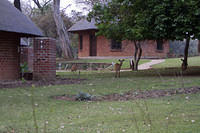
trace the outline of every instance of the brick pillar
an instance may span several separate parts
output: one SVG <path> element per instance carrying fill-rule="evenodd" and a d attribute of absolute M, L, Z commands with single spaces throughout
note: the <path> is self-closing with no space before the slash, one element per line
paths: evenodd
<path fill-rule="evenodd" d="M 16 80 L 20 78 L 20 66 L 19 62 L 20 54 L 19 47 L 20 41 L 20 37 L 16 34 L 0 32 L 0 80 Z"/>
<path fill-rule="evenodd" d="M 48 80 L 55 79 L 56 75 L 56 44 L 54 39 L 48 38 L 38 38 L 34 39 L 34 45 L 33 43 L 34 50 L 33 48 L 34 53 L 33 68 L 33 79 L 36 80 Z"/>

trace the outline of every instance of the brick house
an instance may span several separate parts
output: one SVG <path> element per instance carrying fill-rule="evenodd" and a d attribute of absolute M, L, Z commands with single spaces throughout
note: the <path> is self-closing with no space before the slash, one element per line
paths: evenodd
<path fill-rule="evenodd" d="M 19 79 L 20 75 L 20 38 L 23 37 L 35 37 L 42 36 L 42 32 L 38 29 L 30 19 L 24 15 L 18 10 L 9 2 L 6 0 L 0 0 L 0 51 L 0 80 L 14 80 Z"/>
<path fill-rule="evenodd" d="M 115 40 L 111 40 L 107 39 L 103 36 L 95 36 L 95 34 L 98 30 L 96 26 L 95 25 L 95 21 L 93 20 L 90 22 L 84 19 L 82 19 L 73 25 L 68 31 L 72 33 L 75 33 L 79 35 L 79 41 L 78 56 L 79 58 L 83 57 L 96 56 L 117 56 L 115 57 L 122 56 L 133 56 L 134 54 L 134 46 L 133 42 L 126 40 L 122 41 L 121 43 L 117 43 Z M 162 42 L 158 43 L 156 41 L 152 40 L 147 40 L 141 45 L 143 50 L 142 54 L 142 58 L 166 58 L 169 52 L 169 42 L 167 41 Z"/>

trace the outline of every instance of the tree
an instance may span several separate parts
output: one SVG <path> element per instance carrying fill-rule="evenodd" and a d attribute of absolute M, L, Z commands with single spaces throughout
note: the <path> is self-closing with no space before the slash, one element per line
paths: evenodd
<path fill-rule="evenodd" d="M 59 40 L 61 41 L 61 45 L 64 55 L 65 58 L 73 58 L 73 54 L 71 45 L 67 31 L 65 26 L 61 17 L 60 10 L 60 0 L 54 0 L 53 2 L 53 6 L 54 12 L 53 10 L 54 15 L 54 19 L 56 24 L 57 30 L 57 32 L 59 36 Z"/>
<path fill-rule="evenodd" d="M 98 31 L 97 35 L 103 35 L 107 38 L 110 39 L 114 39 L 119 42 L 123 40 L 131 40 L 133 43 L 135 48 L 134 55 L 134 61 L 133 66 L 134 64 L 134 70 L 138 70 L 138 64 L 141 57 L 142 53 L 141 43 L 146 39 L 148 35 L 146 31 L 145 20 L 144 22 L 145 14 L 140 13 L 140 9 L 141 10 L 146 6 L 142 5 L 145 3 L 142 1 L 113 0 L 112 2 L 109 2 L 105 4 L 98 4 L 94 6 L 93 11 L 89 13 L 89 18 L 95 18 L 98 27 Z"/>
<path fill-rule="evenodd" d="M 14 5 L 17 9 L 21 11 L 21 7 L 20 0 L 14 0 Z"/>
<path fill-rule="evenodd" d="M 186 70 L 188 65 L 188 60 L 187 62 L 188 55 L 188 51 L 189 47 L 190 39 L 199 39 L 200 31 L 200 2 L 195 0 L 167 0 L 163 1 L 155 0 L 148 0 L 148 2 L 147 6 L 144 11 L 148 12 L 149 15 L 146 17 L 146 21 L 148 21 L 148 26 L 150 31 L 151 29 L 153 33 L 153 38 L 161 40 L 161 39 L 172 40 L 182 40 L 186 39 L 186 42 L 184 54 L 184 59 L 182 59 L 182 70 Z"/>
<path fill-rule="evenodd" d="M 112 38 L 120 40 L 124 40 L 125 39 L 133 41 L 135 45 L 135 63 L 137 70 L 137 64 L 141 54 L 141 48 L 140 43 L 144 40 L 155 40 L 159 41 L 168 40 L 181 40 L 186 39 L 186 44 L 184 57 L 182 66 L 183 70 L 187 69 L 187 60 L 189 44 L 190 39 L 198 39 L 200 36 L 200 2 L 195 0 L 166 0 L 162 1 L 158 0 L 133 0 L 135 1 L 129 0 L 114 0 L 103 5 L 99 4 L 95 5 L 92 12 L 90 12 L 89 16 L 90 18 L 94 17 L 98 25 L 99 33 L 97 34 L 106 36 L 108 38 Z M 139 49 L 139 53 L 137 55 L 137 49 Z"/>
<path fill-rule="evenodd" d="M 38 0 L 34 0 L 32 1 L 36 4 L 42 15 L 44 15 L 45 11 L 45 9 L 52 0 L 42 0 L 43 5 L 42 3 L 41 5 L 41 2 Z"/>
<path fill-rule="evenodd" d="M 60 41 L 62 51 L 64 58 L 73 58 L 73 53 L 72 49 L 71 44 L 68 33 L 67 34 L 67 29 L 64 24 L 63 20 L 61 16 L 62 15 L 60 11 L 60 0 L 53 0 L 53 17 L 55 22 L 56 29 L 59 39 L 59 43 Z M 38 0 L 33 0 L 33 1 L 37 6 L 40 11 L 40 13 L 41 15 L 35 17 L 47 16 L 45 15 L 48 14 L 49 14 L 49 7 L 51 10 L 51 6 L 48 6 L 51 4 L 49 4 L 52 0 L 42 0 L 42 2 Z M 45 31 L 47 31 L 46 29 Z"/>
<path fill-rule="evenodd" d="M 85 10 L 90 11 L 93 7 L 95 5 L 98 3 L 99 4 L 103 4 L 107 3 L 107 0 L 75 0 L 76 4 L 80 5 L 81 4 L 85 5 L 86 6 L 82 8 Z"/>
<path fill-rule="evenodd" d="M 21 5 L 22 13 L 30 17 L 31 18 L 33 14 L 34 10 L 34 9 L 31 5 L 32 0 L 27 0 L 25 1 L 21 1 Z"/>

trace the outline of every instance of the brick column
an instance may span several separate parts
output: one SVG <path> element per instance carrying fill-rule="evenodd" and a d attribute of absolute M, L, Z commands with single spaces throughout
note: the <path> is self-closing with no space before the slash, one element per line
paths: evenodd
<path fill-rule="evenodd" d="M 33 68 L 33 79 L 36 80 L 48 80 L 55 79 L 56 75 L 56 44 L 54 39 L 48 38 L 37 38 L 35 39 L 34 40 L 33 48 L 34 53 Z"/>

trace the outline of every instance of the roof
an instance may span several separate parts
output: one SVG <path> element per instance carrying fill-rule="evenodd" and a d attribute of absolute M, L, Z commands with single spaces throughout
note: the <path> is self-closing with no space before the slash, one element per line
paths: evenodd
<path fill-rule="evenodd" d="M 93 19 L 92 18 L 91 22 L 90 22 L 85 19 L 83 19 L 81 20 L 76 23 L 70 28 L 69 29 L 68 31 L 71 32 L 79 31 L 88 30 L 97 30 L 97 27 L 95 25 L 95 20 Z"/>
<path fill-rule="evenodd" d="M 9 2 L 7 1 L 9 0 L 0 0 L 0 31 L 13 32 L 22 34 L 20 35 L 23 36 L 43 36 L 43 35 L 39 28 L 35 26 L 35 25 L 28 17 L 23 14 Z"/>

